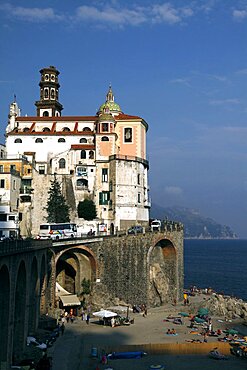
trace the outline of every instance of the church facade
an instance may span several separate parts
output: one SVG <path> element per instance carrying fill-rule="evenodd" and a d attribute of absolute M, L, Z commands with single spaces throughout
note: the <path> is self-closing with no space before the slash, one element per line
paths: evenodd
<path fill-rule="evenodd" d="M 96 206 L 98 223 L 104 225 L 107 233 L 114 233 L 118 230 L 126 230 L 129 226 L 138 225 L 148 226 L 150 202 L 149 196 L 148 175 L 149 164 L 146 158 L 146 136 L 148 125 L 145 120 L 140 117 L 123 113 L 120 107 L 115 101 L 111 86 L 107 94 L 105 102 L 100 106 L 96 115 L 90 116 L 62 116 L 63 105 L 59 102 L 59 72 L 54 66 L 41 69 L 40 88 L 40 99 L 35 103 L 36 109 L 36 116 L 21 116 L 19 107 L 16 101 L 11 104 L 6 132 L 6 145 L 4 158 L 0 158 L 0 177 L 7 174 L 18 177 L 14 206 L 6 199 L 4 212 L 15 218 L 15 223 L 20 229 L 22 236 L 34 236 L 38 234 L 40 224 L 46 222 L 46 207 L 48 196 L 48 191 L 55 174 L 61 184 L 62 192 L 70 209 L 70 221 L 80 224 L 77 212 L 78 203 L 87 198 L 93 200 Z M 3 222 L 0 222 L 0 230 L 3 230 Z M 4 211 L 0 207 L 0 213 Z"/>

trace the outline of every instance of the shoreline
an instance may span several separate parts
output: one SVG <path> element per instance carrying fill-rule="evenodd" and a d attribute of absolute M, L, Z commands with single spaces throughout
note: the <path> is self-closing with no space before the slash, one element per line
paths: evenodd
<path fill-rule="evenodd" d="M 188 317 L 183 317 L 183 325 L 177 325 L 165 320 L 170 316 L 178 316 L 179 312 L 191 311 L 195 314 L 199 302 L 203 301 L 204 295 L 201 294 L 190 299 L 191 303 L 185 307 L 181 301 L 175 306 L 168 304 L 158 307 L 149 309 L 146 318 L 142 314 L 134 313 L 130 313 L 130 318 L 135 320 L 133 325 L 114 327 L 99 325 L 98 320 L 94 319 L 88 325 L 78 317 L 73 324 L 70 323 L 66 325 L 65 334 L 59 337 L 54 346 L 49 350 L 53 358 L 54 362 L 53 370 L 65 370 L 73 367 L 75 370 L 87 370 L 96 369 L 96 365 L 101 370 L 105 369 L 109 367 L 115 370 L 126 370 L 126 368 L 138 370 L 149 369 L 151 365 L 163 363 L 167 369 L 174 369 L 179 370 L 185 369 L 192 370 L 197 369 L 201 366 L 204 370 L 218 370 L 219 362 L 209 358 L 208 352 L 216 347 L 230 357 L 229 361 L 220 362 L 221 369 L 242 369 L 244 360 L 230 355 L 230 347 L 228 343 L 220 342 L 214 337 L 208 337 L 207 343 L 203 343 L 203 337 L 201 334 L 201 325 L 198 326 L 198 331 L 191 333 L 189 326 L 190 322 Z M 98 356 L 103 351 L 109 352 L 129 349 L 133 349 L 137 350 L 146 349 L 148 354 L 139 360 L 133 359 L 110 360 L 107 365 L 101 365 L 99 357 L 91 357 L 92 348 L 96 348 Z M 238 326 L 242 324 L 239 320 L 225 321 L 223 317 L 212 316 L 212 322 L 215 329 L 220 328 L 224 329 Z M 167 329 L 175 327 L 177 334 L 176 336 L 170 336 L 166 335 Z M 187 342 L 194 339 L 202 342 Z M 245 327 L 246 333 L 247 336 L 247 327 Z"/>

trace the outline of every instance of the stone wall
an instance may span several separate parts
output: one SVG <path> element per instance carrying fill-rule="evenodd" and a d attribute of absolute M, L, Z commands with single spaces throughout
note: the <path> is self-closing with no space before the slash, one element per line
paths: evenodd
<path fill-rule="evenodd" d="M 109 304 L 122 302 L 132 304 L 140 304 L 144 303 L 150 306 L 156 306 L 161 305 L 167 302 L 173 302 L 174 299 L 178 300 L 182 299 L 183 285 L 183 230 L 166 234 L 162 233 L 148 233 L 144 235 L 113 237 L 115 238 L 105 238 L 103 242 L 90 245 L 90 247 L 96 256 L 98 265 L 97 275 L 98 281 L 94 285 L 92 298 L 95 303 L 99 305 L 106 304 L 106 300 L 109 300 Z"/>

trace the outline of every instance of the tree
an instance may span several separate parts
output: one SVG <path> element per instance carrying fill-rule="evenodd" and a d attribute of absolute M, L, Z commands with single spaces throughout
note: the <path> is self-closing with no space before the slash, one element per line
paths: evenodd
<path fill-rule="evenodd" d="M 90 199 L 86 199 L 81 202 L 80 201 L 77 208 L 78 216 L 79 218 L 83 218 L 88 221 L 91 220 L 95 219 L 97 215 L 95 203 L 91 200 Z"/>
<path fill-rule="evenodd" d="M 69 213 L 69 208 L 64 197 L 61 192 L 61 188 L 60 184 L 57 179 L 55 175 L 53 181 L 51 181 L 51 186 L 49 190 L 48 191 L 49 197 L 47 202 L 47 206 L 45 208 L 47 212 L 48 216 L 46 218 L 47 222 L 52 223 L 57 223 L 70 222 Z"/>

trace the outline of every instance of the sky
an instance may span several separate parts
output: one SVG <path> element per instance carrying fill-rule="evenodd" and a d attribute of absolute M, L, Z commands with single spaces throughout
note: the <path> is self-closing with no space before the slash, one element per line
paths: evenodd
<path fill-rule="evenodd" d="M 145 119 L 149 126 L 147 137 L 147 156 L 150 163 L 149 177 L 151 201 L 162 206 L 181 206 L 196 209 L 204 216 L 213 218 L 218 222 L 229 226 L 242 238 L 247 238 L 247 0 L 176 0 L 96 1 L 42 0 L 8 1 L 0 0 L 0 142 L 4 143 L 4 134 L 8 116 L 9 106 L 15 95 L 23 115 L 36 115 L 34 102 L 39 99 L 40 69 L 52 65 L 60 71 L 60 102 L 64 105 L 63 115 L 94 115 L 105 100 L 110 83 L 117 102 L 125 114 L 137 115 Z"/>

